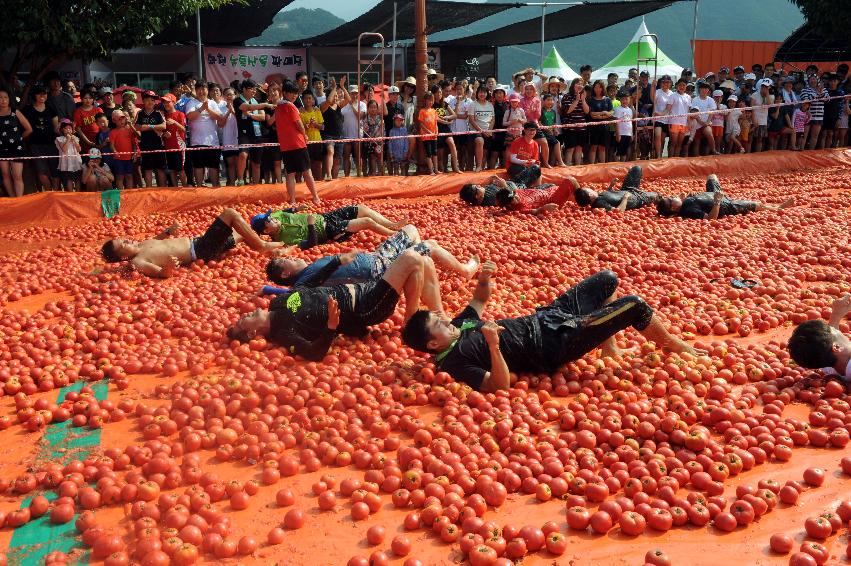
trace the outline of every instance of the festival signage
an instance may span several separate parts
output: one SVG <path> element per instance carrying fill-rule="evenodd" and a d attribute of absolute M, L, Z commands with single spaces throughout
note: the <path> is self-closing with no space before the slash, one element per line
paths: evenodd
<path fill-rule="evenodd" d="M 208 80 L 225 86 L 235 80 L 251 79 L 261 84 L 275 78 L 281 79 L 285 78 L 294 79 L 296 72 L 307 70 L 306 48 L 266 47 L 204 47 L 205 75 Z"/>

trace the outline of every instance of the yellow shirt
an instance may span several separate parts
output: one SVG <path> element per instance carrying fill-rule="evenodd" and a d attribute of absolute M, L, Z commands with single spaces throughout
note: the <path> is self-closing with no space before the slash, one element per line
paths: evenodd
<path fill-rule="evenodd" d="M 300 111 L 301 119 L 306 130 L 308 141 L 322 141 L 321 131 L 318 128 L 309 126 L 312 117 L 316 124 L 322 124 L 324 123 L 321 111 L 316 107 L 311 111 L 307 111 L 303 109 Z"/>

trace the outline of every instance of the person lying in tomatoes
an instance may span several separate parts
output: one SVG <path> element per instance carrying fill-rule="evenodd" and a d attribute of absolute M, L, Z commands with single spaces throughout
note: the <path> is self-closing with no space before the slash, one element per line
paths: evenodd
<path fill-rule="evenodd" d="M 280 250 L 285 244 L 278 242 L 264 242 L 251 228 L 243 217 L 234 209 L 226 208 L 214 221 L 202 236 L 193 238 L 186 237 L 170 238 L 180 229 L 177 224 L 171 226 L 153 239 L 138 242 L 124 238 L 111 239 L 104 243 L 101 249 L 102 256 L 109 263 L 129 261 L 132 266 L 141 273 L 148 276 L 166 278 L 171 277 L 179 266 L 189 264 L 198 259 L 209 261 L 219 257 L 243 240 L 254 250 L 269 254 Z"/>
<path fill-rule="evenodd" d="M 693 193 L 683 198 L 677 197 L 661 197 L 656 204 L 658 213 L 662 216 L 677 216 L 693 219 L 714 219 L 764 210 L 779 210 L 787 208 L 794 204 L 794 199 L 790 198 L 779 205 L 764 204 L 758 201 L 728 199 L 724 194 L 716 175 L 712 174 L 706 180 L 706 192 Z"/>
<path fill-rule="evenodd" d="M 576 203 L 582 207 L 602 208 L 608 211 L 616 210 L 621 211 L 638 209 L 657 202 L 660 197 L 659 193 L 640 191 L 640 185 L 643 174 L 642 168 L 636 165 L 629 170 L 619 190 L 612 190 L 618 179 L 612 180 L 608 189 L 599 193 L 589 188 L 580 188 L 575 191 L 574 196 Z"/>
<path fill-rule="evenodd" d="M 614 340 L 615 334 L 631 326 L 658 345 L 674 352 L 699 353 L 693 347 L 669 333 L 644 300 L 636 296 L 614 297 L 619 283 L 615 272 L 604 270 L 590 276 L 558 297 L 550 304 L 527 316 L 485 322 L 480 319 L 491 293 L 491 279 L 497 267 L 493 262 L 484 262 L 472 299 L 464 310 L 451 320 L 440 312 L 421 310 L 415 313 L 403 328 L 402 337 L 405 344 L 414 349 L 433 354 L 438 371 L 442 371 L 480 391 L 491 392 L 511 387 L 511 372 L 553 373 L 563 364 L 576 359 L 601 346 L 603 355 L 617 355 L 621 353 Z"/>
<path fill-rule="evenodd" d="M 513 190 L 509 188 L 500 189 L 497 193 L 496 198 L 499 205 L 510 211 L 520 212 L 538 215 L 558 208 L 571 199 L 575 190 L 579 189 L 579 184 L 574 177 L 569 176 L 559 185 L 553 185 L 546 188 L 536 189 L 521 189 Z"/>
<path fill-rule="evenodd" d="M 432 260 L 409 248 L 401 253 L 381 278 L 361 283 L 312 288 L 303 286 L 296 287 L 272 300 L 268 309 L 259 309 L 238 319 L 227 331 L 228 339 L 247 342 L 258 336 L 284 347 L 293 355 L 299 355 L 309 360 L 318 361 L 324 359 L 337 333 L 360 337 L 365 335 L 368 327 L 383 322 L 394 313 L 400 296 L 404 293 L 406 306 L 405 321 L 417 312 L 421 299 L 430 308 L 442 312 L 438 281 Z M 334 256 L 315 277 L 321 279 L 332 273 L 341 266 L 354 260 L 356 253 Z"/>
<path fill-rule="evenodd" d="M 374 210 L 364 205 L 349 205 L 321 214 L 300 214 L 307 207 L 290 208 L 276 211 L 270 210 L 252 217 L 251 226 L 257 234 L 270 236 L 272 240 L 291 245 L 297 245 L 303 250 L 330 241 L 342 242 L 350 238 L 355 233 L 365 229 L 388 237 L 408 222 L 407 221 L 393 222 Z"/>
<path fill-rule="evenodd" d="M 821 369 L 826 376 L 837 379 L 848 388 L 851 383 L 851 340 L 841 332 L 839 326 L 841 321 L 851 310 L 851 295 L 847 294 L 833 302 L 831 315 L 828 322 L 821 320 L 809 320 L 796 327 L 789 340 L 788 347 L 791 357 L 799 366 L 809 369 Z"/>
<path fill-rule="evenodd" d="M 412 249 L 421 255 L 432 258 L 437 265 L 454 272 L 466 279 L 473 277 L 478 269 L 479 261 L 475 255 L 468 262 L 463 263 L 433 240 L 422 241 L 417 228 L 412 225 L 407 225 L 379 245 L 374 252 L 353 252 L 354 259 L 330 273 L 324 270 L 324 266 L 333 261 L 336 256 L 325 256 L 309 264 L 305 260 L 298 258 L 275 258 L 269 261 L 266 267 L 266 272 L 269 279 L 276 284 L 289 287 L 296 286 L 313 287 L 352 283 L 359 283 L 380 278 L 400 254 L 408 249 Z M 278 294 L 287 293 L 286 289 L 268 286 L 263 286 L 261 294 Z M 325 278 L 316 278 L 320 272 Z"/>

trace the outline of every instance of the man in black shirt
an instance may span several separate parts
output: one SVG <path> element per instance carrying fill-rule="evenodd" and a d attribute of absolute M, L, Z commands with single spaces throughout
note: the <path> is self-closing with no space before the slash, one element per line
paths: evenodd
<path fill-rule="evenodd" d="M 336 334 L 341 333 L 352 336 L 366 335 L 367 327 L 381 323 L 393 315 L 400 295 L 405 295 L 405 321 L 416 313 L 421 299 L 428 307 L 443 312 L 433 261 L 410 249 L 401 253 L 379 279 L 353 284 L 343 284 L 327 287 L 311 287 L 314 283 L 325 279 L 345 262 L 352 262 L 357 254 L 345 254 L 335 257 L 320 270 L 303 280 L 287 294 L 281 295 L 272 300 L 268 309 L 259 309 L 240 318 L 227 332 L 228 339 L 246 342 L 257 336 L 263 336 L 268 340 L 284 347 L 293 355 L 299 355 L 307 359 L 319 361 L 326 355 Z"/>
<path fill-rule="evenodd" d="M 145 185 L 149 188 L 153 186 L 152 181 L 153 175 L 155 173 L 158 187 L 166 186 L 165 172 L 166 160 L 164 151 L 164 143 L 161 136 L 166 131 L 167 127 L 163 114 L 155 108 L 160 99 L 153 91 L 144 91 L 142 95 L 143 106 L 136 115 L 135 128 L 140 137 L 139 146 L 142 153 L 141 160 L 141 167 L 144 177 Z"/>
<path fill-rule="evenodd" d="M 612 180 L 608 189 L 599 193 L 589 188 L 582 188 L 577 190 L 574 195 L 576 202 L 579 206 L 590 206 L 594 208 L 602 208 L 608 211 L 615 210 L 621 211 L 638 209 L 658 201 L 660 197 L 658 193 L 641 191 L 640 184 L 643 175 L 642 168 L 636 165 L 629 170 L 620 189 L 616 191 L 611 189 L 617 181 L 617 179 Z"/>
<path fill-rule="evenodd" d="M 755 201 L 730 199 L 725 196 L 716 175 L 712 174 L 707 178 L 706 185 L 707 191 L 688 195 L 684 198 L 676 197 L 664 197 L 658 200 L 656 204 L 658 213 L 662 216 L 677 216 L 693 219 L 713 219 L 763 210 L 781 210 L 794 205 L 794 199 L 790 198 L 779 205 L 770 205 Z"/>
<path fill-rule="evenodd" d="M 540 307 L 531 315 L 483 323 L 480 317 L 491 294 L 490 279 L 497 266 L 487 261 L 482 266 L 477 287 L 468 306 L 451 321 L 441 313 L 422 310 L 414 314 L 403 330 L 403 341 L 413 349 L 434 353 L 437 370 L 446 372 L 477 390 L 490 392 L 509 389 L 511 382 L 509 372 L 530 372 L 553 373 L 564 363 L 577 359 L 601 345 L 604 355 L 616 355 L 620 353 L 614 340 L 615 333 L 632 326 L 658 345 L 675 352 L 698 353 L 686 343 L 668 333 L 650 307 L 638 296 L 614 297 L 618 284 L 617 274 L 607 270 L 596 273 L 565 292 L 548 306 Z"/>

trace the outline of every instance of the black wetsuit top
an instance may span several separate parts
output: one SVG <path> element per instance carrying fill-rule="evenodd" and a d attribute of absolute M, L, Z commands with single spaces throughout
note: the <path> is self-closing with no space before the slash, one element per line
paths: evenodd
<path fill-rule="evenodd" d="M 617 191 L 609 190 L 599 192 L 598 197 L 592 205 L 592 208 L 602 208 L 608 210 L 612 210 L 618 208 L 623 198 L 624 193 L 628 193 L 627 210 L 632 210 L 644 207 L 655 202 L 659 197 L 658 193 L 652 192 L 647 192 L 636 189 L 628 188 Z"/>
<path fill-rule="evenodd" d="M 710 214 L 714 205 L 714 193 L 709 191 L 692 194 L 683 199 L 678 215 L 684 218 L 699 219 L 704 219 Z M 736 200 L 723 197 L 719 209 L 719 218 L 732 215 L 745 214 L 756 210 L 758 203 L 753 201 L 741 200 Z"/>

